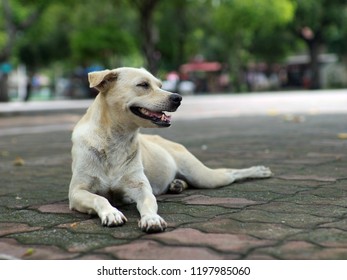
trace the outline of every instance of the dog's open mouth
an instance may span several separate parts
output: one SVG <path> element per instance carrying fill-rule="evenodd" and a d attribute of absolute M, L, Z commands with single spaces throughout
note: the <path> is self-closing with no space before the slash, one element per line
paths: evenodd
<path fill-rule="evenodd" d="M 136 115 L 144 119 L 146 119 L 150 120 L 155 124 L 159 126 L 167 127 L 171 125 L 171 117 L 170 115 L 166 115 L 163 111 L 159 112 L 151 111 L 145 108 L 141 107 L 131 107 L 130 110 Z"/>

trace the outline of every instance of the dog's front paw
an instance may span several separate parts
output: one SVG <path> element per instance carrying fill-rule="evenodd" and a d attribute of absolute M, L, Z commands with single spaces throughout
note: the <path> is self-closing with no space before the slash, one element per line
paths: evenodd
<path fill-rule="evenodd" d="M 100 214 L 100 217 L 102 225 L 105 226 L 111 227 L 112 226 L 119 226 L 124 224 L 127 220 L 125 216 L 120 211 L 115 208 L 113 208 L 113 209 L 106 212 L 106 211 Z"/>
<path fill-rule="evenodd" d="M 143 232 L 152 233 L 161 232 L 165 230 L 167 226 L 167 223 L 158 215 L 145 215 L 147 216 L 143 216 L 139 222 L 139 226 Z"/>
<path fill-rule="evenodd" d="M 263 166 L 255 166 L 253 167 L 252 167 L 254 174 L 252 177 L 257 178 L 267 178 L 272 176 L 273 174 L 270 169 L 270 168 Z"/>

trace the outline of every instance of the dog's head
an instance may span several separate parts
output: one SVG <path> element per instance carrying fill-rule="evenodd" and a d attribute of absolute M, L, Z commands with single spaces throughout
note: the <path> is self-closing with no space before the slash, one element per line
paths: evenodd
<path fill-rule="evenodd" d="M 182 98 L 179 94 L 168 92 L 161 89 L 161 82 L 150 73 L 144 69 L 130 68 L 125 68 L 119 68 L 112 70 L 107 70 L 92 72 L 88 75 L 90 86 L 98 89 L 105 99 L 110 110 L 117 110 L 116 114 L 124 114 L 123 120 L 130 121 L 140 127 L 167 127 L 171 125 L 171 117 L 164 112 L 174 112 L 180 106 Z"/>

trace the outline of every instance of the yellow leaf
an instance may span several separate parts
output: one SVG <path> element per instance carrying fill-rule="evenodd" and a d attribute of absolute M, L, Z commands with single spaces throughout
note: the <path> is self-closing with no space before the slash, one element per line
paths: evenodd
<path fill-rule="evenodd" d="M 71 228 L 75 228 L 78 224 L 79 223 L 75 222 L 71 224 L 70 225 Z"/>
<path fill-rule="evenodd" d="M 28 257 L 32 255 L 35 251 L 35 250 L 36 249 L 31 248 L 27 249 L 27 251 L 21 256 L 24 257 Z"/>
<path fill-rule="evenodd" d="M 24 159 L 18 156 L 17 156 L 13 162 L 13 165 L 16 166 L 23 166 L 25 163 Z"/>
<path fill-rule="evenodd" d="M 267 115 L 272 116 L 278 116 L 280 114 L 278 110 L 276 109 L 270 109 L 267 111 Z"/>
<path fill-rule="evenodd" d="M 305 121 L 305 117 L 304 116 L 294 115 L 288 114 L 284 116 L 284 120 L 288 122 L 300 123 Z"/>
<path fill-rule="evenodd" d="M 347 133 L 340 133 L 336 136 L 340 139 L 347 139 Z"/>

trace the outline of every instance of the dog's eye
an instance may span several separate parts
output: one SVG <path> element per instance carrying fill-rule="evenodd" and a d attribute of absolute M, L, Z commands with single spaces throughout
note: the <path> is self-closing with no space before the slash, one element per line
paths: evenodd
<path fill-rule="evenodd" d="M 148 89 L 150 85 L 149 84 L 148 82 L 143 82 L 136 85 L 139 87 L 141 87 L 145 89 Z"/>

